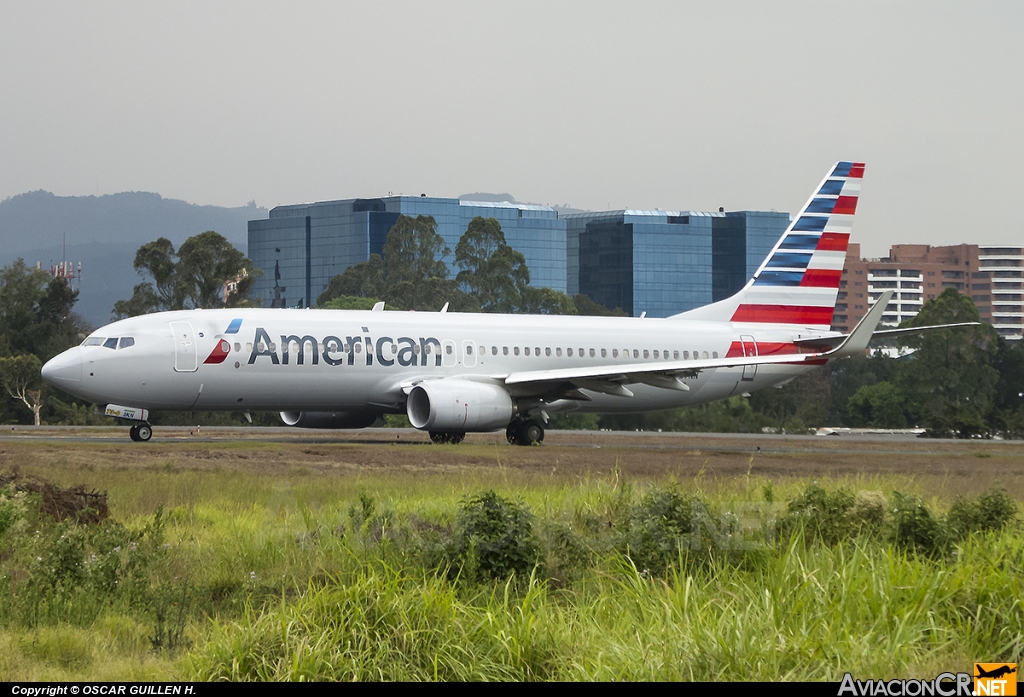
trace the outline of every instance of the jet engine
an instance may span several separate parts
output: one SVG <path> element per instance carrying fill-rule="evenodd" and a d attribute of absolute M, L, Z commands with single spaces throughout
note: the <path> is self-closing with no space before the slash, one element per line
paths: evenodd
<path fill-rule="evenodd" d="M 339 412 L 281 412 L 280 416 L 285 425 L 300 428 L 323 429 L 351 429 L 362 428 L 372 425 L 377 418 L 377 414 L 370 412 Z"/>
<path fill-rule="evenodd" d="M 494 385 L 466 380 L 448 379 L 421 383 L 412 389 L 407 398 L 407 414 L 413 426 L 420 430 L 457 432 L 478 431 L 491 431 L 507 427 L 512 419 L 514 410 L 510 395 L 503 389 Z"/>

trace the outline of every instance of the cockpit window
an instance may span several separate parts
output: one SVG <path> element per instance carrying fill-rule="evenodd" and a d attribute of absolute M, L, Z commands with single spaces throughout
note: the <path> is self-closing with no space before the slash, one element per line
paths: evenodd
<path fill-rule="evenodd" d="M 105 338 L 101 337 L 89 337 L 81 344 L 84 346 L 100 346 L 104 344 Z"/>
<path fill-rule="evenodd" d="M 118 342 L 118 338 L 112 337 L 106 340 L 103 344 L 104 347 L 112 349 L 116 349 Z"/>
<path fill-rule="evenodd" d="M 119 344 L 119 348 L 124 349 L 135 345 L 135 341 L 133 337 L 121 337 Z"/>

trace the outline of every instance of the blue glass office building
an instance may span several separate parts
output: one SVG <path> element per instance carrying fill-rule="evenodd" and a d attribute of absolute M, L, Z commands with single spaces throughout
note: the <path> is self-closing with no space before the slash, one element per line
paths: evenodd
<path fill-rule="evenodd" d="M 569 294 L 582 293 L 608 308 L 621 308 L 634 317 L 645 311 L 649 317 L 664 317 L 725 298 L 739 290 L 753 274 L 789 224 L 789 214 L 774 212 L 717 212 L 620 210 L 608 212 L 565 215 L 567 238 L 567 281 Z"/>
<path fill-rule="evenodd" d="M 524 255 L 530 273 L 531 285 L 566 292 L 566 223 L 549 207 L 524 204 L 463 201 L 449 198 L 394 196 L 374 199 L 353 199 L 274 207 L 266 220 L 256 220 L 248 222 L 248 256 L 264 274 L 254 285 L 252 296 L 260 298 L 265 306 L 296 307 L 313 305 L 332 278 L 354 264 L 366 261 L 371 253 L 381 254 L 386 236 L 400 215 L 434 217 L 437 229 L 452 253 L 445 259 L 454 278 L 454 249 L 474 216 L 497 218 L 500 223 L 508 244 Z"/>

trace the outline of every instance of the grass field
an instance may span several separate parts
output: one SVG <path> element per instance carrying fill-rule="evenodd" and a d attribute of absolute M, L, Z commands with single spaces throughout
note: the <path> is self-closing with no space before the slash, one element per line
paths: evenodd
<path fill-rule="evenodd" d="M 839 679 L 845 671 L 860 677 L 932 677 L 943 670 L 968 670 L 972 661 L 1019 661 L 1024 645 L 1024 531 L 1015 515 L 1024 472 L 1024 449 L 1016 444 L 705 438 L 588 435 L 582 445 L 576 436 L 552 434 L 543 448 L 512 448 L 481 435 L 460 446 L 433 446 L 372 434 L 311 442 L 160 439 L 144 446 L 99 438 L 80 443 L 43 438 L 0 441 L 0 470 L 109 492 L 110 521 L 90 526 L 48 521 L 30 498 L 7 492 L 0 501 L 0 672 L 7 680 L 108 679 L 718 680 Z"/>

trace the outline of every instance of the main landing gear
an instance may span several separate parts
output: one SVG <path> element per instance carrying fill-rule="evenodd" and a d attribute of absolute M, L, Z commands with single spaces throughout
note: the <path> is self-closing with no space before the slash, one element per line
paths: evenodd
<path fill-rule="evenodd" d="M 506 437 L 509 443 L 515 445 L 530 445 L 539 444 L 543 442 L 545 434 L 544 426 L 542 422 L 538 420 L 517 420 L 510 423 L 506 430 Z"/>
<path fill-rule="evenodd" d="M 434 431 L 429 433 L 431 441 L 436 444 L 460 444 L 464 439 L 466 434 L 463 432 L 440 432 Z"/>
<path fill-rule="evenodd" d="M 132 441 L 141 442 L 145 442 L 150 440 L 152 436 L 152 427 L 147 421 L 131 426 L 129 434 Z"/>

